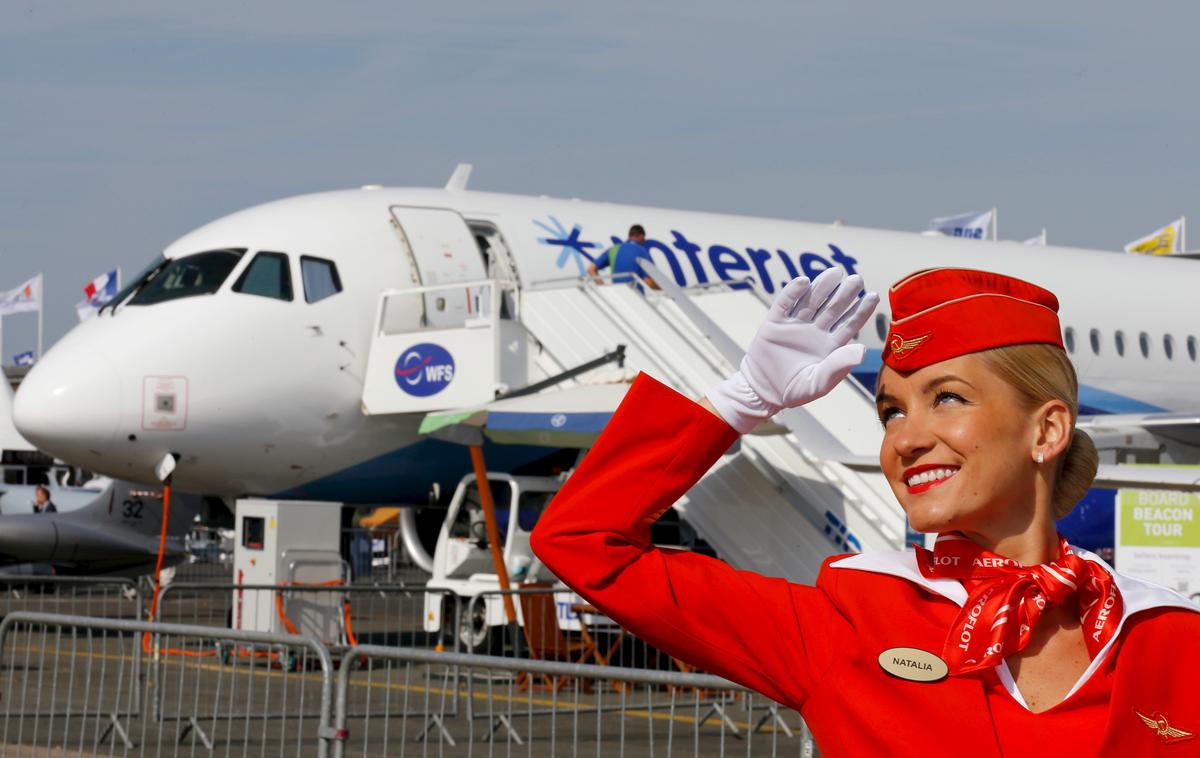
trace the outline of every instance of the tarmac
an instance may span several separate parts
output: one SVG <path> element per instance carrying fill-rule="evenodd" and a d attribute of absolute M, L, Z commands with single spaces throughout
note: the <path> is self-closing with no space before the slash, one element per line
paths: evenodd
<path fill-rule="evenodd" d="M 0 757 L 97 755 L 256 756 L 316 755 L 321 727 L 322 695 L 326 689 L 319 658 L 303 648 L 246 645 L 185 638 L 163 639 L 153 648 L 133 634 L 50 628 L 20 628 L 3 640 L 0 656 Z M 520 673 L 517 660 L 505 663 L 509 670 L 476 670 L 433 664 L 338 658 L 336 651 L 327 691 L 333 693 L 340 667 L 352 666 L 346 691 L 345 754 L 356 756 L 440 755 L 621 755 L 630 756 L 803 755 L 800 718 L 792 711 L 773 711 L 757 696 L 574 678 L 553 679 Z M 354 632 L 359 643 L 432 649 L 443 639 L 423 630 L 423 593 L 379 589 L 354 595 Z M 4 614 L 19 610 L 132 619 L 145 612 L 138 597 L 119 587 L 81 593 L 61 587 L 51 591 L 8 590 L 0 599 Z M 168 595 L 161 609 L 161 621 L 226 628 L 234 598 L 229 588 Z M 419 586 L 416 574 L 408 586 Z"/>

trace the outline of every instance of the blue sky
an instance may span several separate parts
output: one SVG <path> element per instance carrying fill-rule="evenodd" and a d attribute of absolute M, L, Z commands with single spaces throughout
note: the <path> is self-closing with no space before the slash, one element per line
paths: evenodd
<path fill-rule="evenodd" d="M 45 271 L 47 346 L 76 322 L 72 306 L 88 279 L 118 264 L 131 275 L 173 239 L 208 220 L 255 203 L 302 192 L 366 184 L 441 185 L 459 160 L 476 164 L 472 188 L 636 203 L 916 230 L 932 216 L 999 206 L 1001 237 L 1021 239 L 1048 227 L 1052 243 L 1112 249 L 1182 214 L 1200 214 L 1191 170 L 1198 165 L 1197 101 L 1189 84 L 1197 9 L 1181 4 L 1090 2 L 904 3 L 698 2 L 556 4 L 527 2 L 414 4 L 382 2 L 158 3 L 9 0 L 0 6 L 0 289 Z M 34 316 L 17 316 L 4 322 L 3 361 L 34 343 Z"/>

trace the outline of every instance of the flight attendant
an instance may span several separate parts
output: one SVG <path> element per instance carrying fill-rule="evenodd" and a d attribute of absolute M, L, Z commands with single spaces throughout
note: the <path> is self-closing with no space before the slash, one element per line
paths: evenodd
<path fill-rule="evenodd" d="M 892 322 L 878 384 L 882 470 L 914 529 L 938 534 L 934 549 L 837 556 L 826 561 L 813 587 L 736 570 L 712 558 L 651 546 L 648 527 L 715 463 L 737 439 L 784 408 L 800 406 L 829 392 L 862 359 L 864 348 L 851 342 L 878 303 L 875 294 L 861 296 L 862 280 L 835 267 L 810 282 L 800 277 L 781 290 L 737 371 L 696 403 L 642 374 L 599 440 L 552 503 L 533 533 L 533 549 L 556 575 L 613 619 L 671 655 L 750 687 L 803 714 L 825 755 L 999 756 L 1200 755 L 1200 612 L 1179 594 L 1116 572 L 1094 555 L 1068 545 L 1054 525 L 1082 497 L 1095 475 L 1098 456 L 1088 437 L 1076 429 L 1077 380 L 1062 345 L 1055 295 L 1033 284 L 997 274 L 957 268 L 916 272 L 891 287 Z M 731 502 L 727 505 L 753 516 L 754 503 Z"/>

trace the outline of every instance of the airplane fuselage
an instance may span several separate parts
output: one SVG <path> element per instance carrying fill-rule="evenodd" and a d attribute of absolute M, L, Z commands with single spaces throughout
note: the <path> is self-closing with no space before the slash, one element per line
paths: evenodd
<path fill-rule="evenodd" d="M 62 459 L 114 477 L 150 481 L 154 465 L 168 451 L 180 456 L 175 482 L 182 490 L 227 495 L 280 493 L 366 502 L 422 502 L 430 480 L 455 479 L 467 465 L 463 450 L 417 435 L 420 414 L 365 416 L 361 409 L 364 375 L 381 293 L 422 283 L 483 279 L 489 274 L 480 250 L 446 249 L 443 261 L 421 258 L 405 238 L 406 211 L 447 208 L 462 216 L 475 234 L 494 235 L 508 250 L 522 288 L 583 275 L 587 264 L 640 222 L 648 230 L 647 248 L 656 265 L 682 285 L 744 281 L 769 296 L 792 277 L 839 265 L 863 275 L 868 288 L 880 291 L 915 269 L 958 265 L 1015 274 L 1050 289 L 1061 299 L 1061 318 L 1084 386 L 1080 398 L 1085 409 L 1098 412 L 1183 411 L 1194 408 L 1198 375 L 1196 335 L 1200 330 L 1189 304 L 1198 263 L 1067 248 L 957 239 L 851 227 L 587 202 L 452 190 L 374 188 L 299 196 L 240 211 L 187 234 L 165 249 L 169 260 L 214 250 L 233 250 L 239 257 L 215 292 L 145 304 L 126 303 L 74 328 L 33 368 L 16 396 L 16 423 L 27 439 Z M 294 291 L 291 300 L 234 290 L 258 253 L 283 253 Z M 303 257 L 334 263 L 341 291 L 308 303 Z M 876 364 L 886 331 L 887 298 L 861 336 Z M 519 449 L 496 452 L 514 465 L 533 454 Z"/>

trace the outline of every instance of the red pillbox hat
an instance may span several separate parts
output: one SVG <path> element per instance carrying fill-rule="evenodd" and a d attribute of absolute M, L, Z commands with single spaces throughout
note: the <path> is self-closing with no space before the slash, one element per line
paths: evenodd
<path fill-rule="evenodd" d="M 889 298 L 893 318 L 884 348 L 883 363 L 898 371 L 913 371 L 944 360 L 991 348 L 1018 344 L 1041 343 L 1063 348 L 1056 297 L 1046 289 L 1016 278 L 995 273 L 968 269 L 939 268 L 920 271 L 903 278 L 889 289 Z"/>

